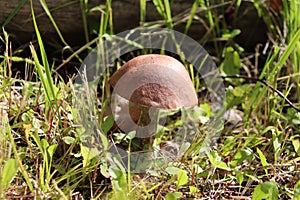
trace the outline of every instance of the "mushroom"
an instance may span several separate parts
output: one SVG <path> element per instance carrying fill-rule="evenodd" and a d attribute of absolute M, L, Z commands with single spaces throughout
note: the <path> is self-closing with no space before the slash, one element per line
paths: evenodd
<path fill-rule="evenodd" d="M 136 136 L 139 138 L 148 138 L 156 133 L 158 113 L 158 109 L 171 110 L 176 110 L 182 107 L 191 108 L 198 104 L 198 99 L 190 77 L 187 71 L 181 62 L 170 56 L 155 54 L 149 54 L 136 57 L 126 63 L 110 77 L 109 83 L 114 89 L 113 93 L 116 104 L 112 103 L 112 112 L 115 116 L 115 120 L 119 128 L 120 128 L 126 133 L 136 129 Z"/>

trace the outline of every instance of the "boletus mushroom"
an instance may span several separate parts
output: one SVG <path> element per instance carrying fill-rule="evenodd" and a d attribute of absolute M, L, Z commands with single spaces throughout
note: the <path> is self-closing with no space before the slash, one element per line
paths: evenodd
<path fill-rule="evenodd" d="M 136 129 L 136 137 L 141 138 L 145 141 L 150 140 L 150 136 L 154 135 L 156 132 L 158 113 L 158 109 L 171 110 L 176 110 L 182 107 L 191 108 L 198 104 L 198 99 L 196 93 L 189 75 L 183 64 L 174 58 L 169 56 L 156 54 L 149 54 L 136 57 L 126 63 L 110 77 L 109 83 L 114 89 L 113 93 L 118 97 L 113 99 L 116 99 L 118 110 L 112 101 L 112 111 L 115 116 L 115 120 L 119 128 L 126 133 Z"/>

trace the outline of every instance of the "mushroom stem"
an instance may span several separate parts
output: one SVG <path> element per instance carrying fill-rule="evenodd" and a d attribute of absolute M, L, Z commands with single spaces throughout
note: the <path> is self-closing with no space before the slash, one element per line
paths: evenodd
<path fill-rule="evenodd" d="M 154 141 L 157 130 L 158 118 L 159 113 L 159 109 L 155 108 L 153 108 L 139 107 L 139 112 L 140 112 L 138 121 L 137 122 L 138 127 L 136 131 L 137 138 L 139 138 L 139 142 L 140 140 L 142 146 L 142 150 L 153 150 L 153 146 L 152 145 Z"/>

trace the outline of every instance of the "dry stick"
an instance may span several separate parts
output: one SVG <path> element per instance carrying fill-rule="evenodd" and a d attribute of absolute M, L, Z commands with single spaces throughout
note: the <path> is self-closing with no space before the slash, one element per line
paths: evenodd
<path fill-rule="evenodd" d="M 296 107 L 282 92 L 276 89 L 271 85 L 263 79 L 256 78 L 254 77 L 250 77 L 242 75 L 230 75 L 226 76 L 222 76 L 222 78 L 241 78 L 247 80 L 258 82 L 260 82 L 269 88 L 274 92 L 276 93 L 282 98 L 294 109 L 298 112 L 300 112 L 300 108 Z"/>

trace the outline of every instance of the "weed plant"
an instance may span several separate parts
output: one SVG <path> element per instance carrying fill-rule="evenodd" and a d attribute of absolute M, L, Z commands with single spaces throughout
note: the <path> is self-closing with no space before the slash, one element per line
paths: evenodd
<path fill-rule="evenodd" d="M 195 0 L 188 11 L 172 16 L 172 6 L 178 1 L 160 0 L 140 0 L 140 27 L 165 27 L 175 30 L 180 23 L 185 25 L 184 33 L 188 34 L 193 23 L 201 21 L 206 27 L 206 33 L 199 42 L 203 45 L 213 40 L 213 56 L 222 74 L 225 78 L 227 119 L 220 136 L 207 154 L 201 154 L 199 147 L 204 137 L 198 136 L 181 159 L 176 160 L 163 169 L 142 174 L 132 174 L 121 167 L 117 168 L 100 158 L 101 149 L 89 148 L 86 144 L 85 130 L 77 125 L 78 111 L 72 100 L 75 94 L 74 78 L 64 79 L 57 71 L 75 58 L 79 62 L 83 62 L 83 52 L 88 52 L 96 45 L 100 45 L 107 38 L 114 36 L 113 17 L 112 0 L 106 0 L 105 4 L 94 8 L 88 8 L 88 1 L 80 1 L 83 19 L 86 44 L 78 48 L 71 47 L 57 25 L 45 0 L 39 1 L 59 37 L 61 44 L 71 50 L 71 55 L 59 64 L 48 59 L 48 51 L 41 35 L 32 4 L 30 0 L 32 17 L 37 43 L 29 45 L 31 56 L 22 57 L 17 50 L 12 48 L 10 34 L 4 30 L 1 36 L 0 95 L 0 199 L 168 199 L 273 199 L 300 199 L 300 112 L 292 107 L 285 99 L 290 99 L 295 108 L 300 108 L 300 91 L 299 87 L 300 73 L 300 2 L 296 0 L 284 1 L 209 1 Z M 268 28 L 268 41 L 260 46 L 265 51 L 245 52 L 242 43 L 236 43 L 236 37 L 243 31 L 226 26 L 225 9 L 234 7 L 233 16 L 237 15 L 241 5 L 245 2 L 253 6 Z M 103 73 L 100 86 L 95 92 L 98 96 L 97 107 L 93 112 L 97 114 L 101 129 L 95 130 L 105 148 L 113 141 L 117 143 L 130 143 L 135 136 L 122 134 L 117 130 L 111 131 L 113 117 L 104 117 L 111 90 L 107 83 L 112 72 L 128 60 L 120 58 L 113 67 Z M 166 126 L 159 128 L 157 140 L 162 144 L 166 142 L 178 128 L 181 122 L 179 117 L 173 113 Z M 197 112 L 192 116 L 195 120 L 205 120 L 212 115 L 210 104 L 201 97 Z M 199 94 L 205 94 L 205 86 L 188 63 L 184 63 Z M 87 16 L 89 12 L 99 12 L 99 28 L 89 34 Z M 30 78 L 21 79 L 13 73 L 16 63 L 35 70 L 26 72 Z M 149 3 L 154 5 L 161 20 L 148 23 L 146 10 Z M 27 1 L 22 0 L 4 23 L 3 27 L 9 27 L 9 23 Z M 267 57 L 258 70 L 257 60 L 263 54 Z M 128 53 L 128 57 L 151 52 L 150 51 Z M 264 80 L 277 91 L 272 90 L 257 79 Z M 278 90 L 285 98 L 278 95 Z"/>

